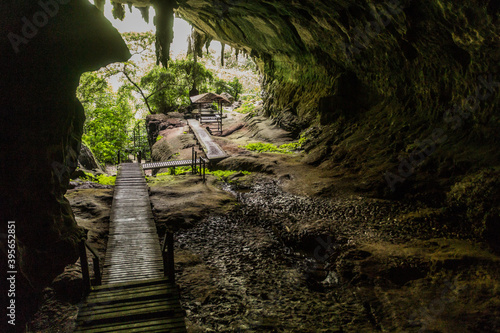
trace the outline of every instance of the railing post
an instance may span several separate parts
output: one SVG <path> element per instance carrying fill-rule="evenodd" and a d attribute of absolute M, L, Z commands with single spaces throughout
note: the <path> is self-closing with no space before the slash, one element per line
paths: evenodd
<path fill-rule="evenodd" d="M 175 276 L 174 253 L 174 240 L 173 233 L 169 231 L 166 231 L 163 242 L 162 251 L 163 262 L 164 268 L 164 276 L 168 278 L 171 283 L 175 283 Z"/>
<path fill-rule="evenodd" d="M 94 257 L 93 260 L 94 274 L 95 280 L 95 284 L 97 285 L 101 285 L 102 283 L 102 278 L 100 269 L 99 260 L 97 257 Z"/>
<path fill-rule="evenodd" d="M 194 163 L 195 169 L 194 174 L 197 174 L 197 170 L 198 166 L 197 165 L 197 161 L 198 157 L 197 156 L 197 152 L 195 152 L 195 156 Z"/>
<path fill-rule="evenodd" d="M 206 181 L 206 161 L 207 160 L 203 159 L 203 183 L 207 182 Z"/>
<path fill-rule="evenodd" d="M 195 161 L 194 157 L 195 153 L 195 149 L 193 145 L 192 150 L 192 158 L 191 162 L 192 174 L 194 174 L 194 161 Z"/>
<path fill-rule="evenodd" d="M 164 273 L 164 277 L 167 277 L 168 275 L 168 264 L 167 260 L 166 249 L 168 238 L 168 231 L 165 231 L 165 233 L 162 244 L 161 251 L 163 262 Z"/>
<path fill-rule="evenodd" d="M 167 260 L 168 274 L 168 278 L 171 283 L 175 283 L 175 275 L 174 254 L 174 237 L 172 232 L 167 232 Z"/>
<path fill-rule="evenodd" d="M 87 256 L 86 251 L 85 240 L 82 240 L 79 245 L 80 259 L 82 273 L 82 277 L 83 289 L 84 295 L 88 295 L 90 292 L 90 278 L 88 266 Z"/>

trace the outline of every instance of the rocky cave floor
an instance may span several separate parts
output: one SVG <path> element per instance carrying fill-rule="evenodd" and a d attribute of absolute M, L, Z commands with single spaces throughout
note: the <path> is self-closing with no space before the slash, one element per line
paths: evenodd
<path fill-rule="evenodd" d="M 484 247 L 460 235 L 447 233 L 438 222 L 420 218 L 419 212 L 428 209 L 422 204 L 368 198 L 348 191 L 348 184 L 328 171 L 310 167 L 300 162 L 300 154 L 287 155 L 266 153 L 257 155 L 237 147 L 253 140 L 280 143 L 288 142 L 286 133 L 275 130 L 269 121 L 258 117 L 248 118 L 232 113 L 226 121 L 229 128 L 245 127 L 217 141 L 233 156 L 220 164 L 225 169 L 253 171 L 250 175 L 235 174 L 224 182 L 209 174 L 206 185 L 198 176 L 189 174 L 176 176 L 150 177 L 151 200 L 160 238 L 167 227 L 176 230 L 176 269 L 182 304 L 187 314 L 186 321 L 189 332 L 373 332 L 382 331 L 405 332 L 494 332 L 500 330 L 500 258 Z M 69 267 L 44 293 L 44 302 L 31 325 L 33 332 L 72 332 L 77 314 L 79 301 L 74 291 L 78 289 L 79 263 Z M 67 194 L 79 224 L 89 229 L 89 241 L 104 257 L 112 189 L 78 188 Z M 179 151 L 178 159 L 188 154 L 193 140 L 171 138 L 189 136 L 183 122 L 176 120 L 174 126 L 168 126 L 161 134 L 178 145 L 170 148 Z"/>

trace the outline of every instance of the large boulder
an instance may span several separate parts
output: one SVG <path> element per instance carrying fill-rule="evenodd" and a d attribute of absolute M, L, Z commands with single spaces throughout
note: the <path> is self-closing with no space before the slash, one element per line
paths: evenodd
<path fill-rule="evenodd" d="M 151 148 L 155 144 L 160 131 L 166 129 L 167 127 L 166 123 L 168 122 L 168 116 L 164 114 L 151 114 L 146 117 L 146 127 L 148 135 L 148 141 Z"/>
<path fill-rule="evenodd" d="M 89 147 L 82 142 L 79 156 L 78 157 L 78 161 L 81 167 L 87 170 L 90 170 L 102 173 L 105 173 L 105 169 L 97 160 Z"/>

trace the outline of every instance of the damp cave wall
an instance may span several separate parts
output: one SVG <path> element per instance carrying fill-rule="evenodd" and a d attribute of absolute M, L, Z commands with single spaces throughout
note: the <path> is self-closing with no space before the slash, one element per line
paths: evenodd
<path fill-rule="evenodd" d="M 67 266 L 78 259 L 78 242 L 85 237 L 84 231 L 77 225 L 68 201 L 64 198 L 71 174 L 76 168 L 85 117 L 83 107 L 75 96 L 80 76 L 83 72 L 97 69 L 114 61 L 125 61 L 131 56 L 119 34 L 96 8 L 84 0 L 58 0 L 50 7 L 42 8 L 38 1 L 9 1 L 0 2 L 0 224 L 2 237 L 11 232 L 15 234 L 17 255 L 14 259 L 16 267 L 7 267 L 7 236 L 1 239 L 1 261 L 2 277 L 8 271 L 17 271 L 17 322 L 20 326 L 36 301 L 35 295 Z M 4 279 L 1 285 L 2 301 L 6 301 L 7 293 Z M 8 227 L 8 221 L 14 221 L 15 227 Z M 2 314 L 2 324 L 6 322 Z"/>
<path fill-rule="evenodd" d="M 450 186 L 460 176 L 484 167 L 498 166 L 500 79 L 498 75 L 500 48 L 499 4 L 495 1 L 457 1 L 437 0 L 337 1 L 315 0 L 293 1 L 221 1 L 179 0 L 178 13 L 205 34 L 250 54 L 256 61 L 261 71 L 265 112 L 284 128 L 309 139 L 305 147 L 309 154 L 303 161 L 325 168 L 338 170 L 338 174 L 350 176 L 356 189 L 380 196 L 397 196 L 403 192 L 441 190 Z"/>
<path fill-rule="evenodd" d="M 420 192 L 424 198 L 430 192 L 443 193 L 463 176 L 499 164 L 499 119 L 498 115 L 500 83 L 498 72 L 500 52 L 499 2 L 492 0 L 477 1 L 425 0 L 362 0 L 271 0 L 261 1 L 239 0 L 158 0 L 155 8 L 175 8 L 175 13 L 192 24 L 206 40 L 217 40 L 247 53 L 255 60 L 262 75 L 264 110 L 281 127 L 290 131 L 297 137 L 301 134 L 308 139 L 305 147 L 308 154 L 304 162 L 324 168 L 336 170 L 337 174 L 349 178 L 354 189 L 377 196 L 393 197 Z M 115 7 L 120 3 L 144 6 L 155 2 L 146 0 L 128 1 L 116 0 Z"/>

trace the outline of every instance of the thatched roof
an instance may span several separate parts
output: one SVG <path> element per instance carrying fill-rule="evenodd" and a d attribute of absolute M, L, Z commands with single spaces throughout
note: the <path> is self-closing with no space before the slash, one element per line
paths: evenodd
<path fill-rule="evenodd" d="M 190 97 L 192 103 L 195 104 L 200 104 L 211 103 L 215 101 L 218 102 L 222 101 L 222 102 L 230 104 L 232 103 L 229 100 L 222 96 L 214 93 L 206 93 L 202 94 Z"/>

